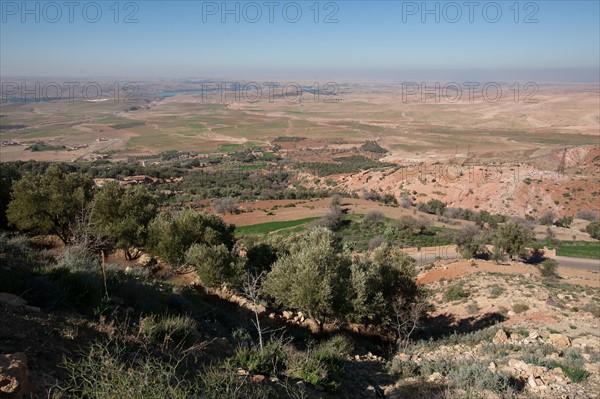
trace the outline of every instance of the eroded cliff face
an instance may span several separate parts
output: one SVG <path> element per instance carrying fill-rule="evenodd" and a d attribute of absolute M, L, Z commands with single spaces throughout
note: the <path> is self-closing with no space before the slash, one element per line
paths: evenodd
<path fill-rule="evenodd" d="M 600 146 L 581 146 L 540 154 L 532 154 L 521 161 L 513 154 L 504 160 L 497 154 L 483 154 L 476 157 L 451 159 L 439 162 L 407 163 L 397 168 L 380 171 L 369 171 L 348 175 L 327 176 L 341 189 L 348 191 L 372 190 L 381 194 L 393 194 L 398 198 L 404 195 L 410 195 L 415 202 L 426 202 L 432 198 L 441 200 L 449 206 L 474 209 L 516 216 L 538 216 L 549 210 L 560 216 L 574 216 L 579 209 L 597 209 L 600 205 Z"/>

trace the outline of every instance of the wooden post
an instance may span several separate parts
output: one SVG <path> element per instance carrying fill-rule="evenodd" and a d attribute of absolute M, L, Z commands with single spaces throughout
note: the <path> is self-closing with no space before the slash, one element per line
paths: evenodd
<path fill-rule="evenodd" d="M 109 298 L 107 287 L 107 281 L 105 267 L 105 255 L 103 250 L 101 250 L 101 269 L 103 278 L 103 282 L 105 291 L 105 297 L 107 301 Z"/>

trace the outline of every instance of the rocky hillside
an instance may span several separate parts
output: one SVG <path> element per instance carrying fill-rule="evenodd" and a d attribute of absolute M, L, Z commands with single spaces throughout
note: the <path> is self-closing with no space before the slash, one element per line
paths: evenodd
<path fill-rule="evenodd" d="M 323 334 L 312 333 L 306 315 L 290 311 L 259 308 L 261 322 L 281 338 L 267 342 L 264 352 L 252 350 L 252 305 L 226 292 L 207 291 L 194 281 L 132 262 L 126 273 L 109 270 L 109 298 L 94 305 L 94 289 L 102 287 L 97 274 L 88 274 L 77 268 L 59 268 L 40 265 L 50 254 L 33 250 L 22 253 L 5 246 L 1 257 L 15 272 L 7 277 L 15 291 L 27 280 L 32 288 L 22 295 L 0 293 L 0 392 L 7 398 L 129 397 L 134 398 L 282 398 L 498 398 L 597 398 L 600 387 L 600 335 L 597 328 L 600 315 L 600 296 L 597 271 L 582 272 L 578 275 L 559 267 L 557 277 L 543 278 L 535 267 L 516 262 L 502 265 L 486 261 L 440 261 L 420 267 L 418 281 L 428 289 L 431 309 L 411 338 L 398 344 L 385 339 L 373 326 L 328 326 Z"/>
<path fill-rule="evenodd" d="M 432 198 L 441 200 L 452 207 L 486 210 L 490 212 L 523 217 L 528 214 L 537 217 L 548 210 L 562 216 L 574 216 L 579 209 L 598 209 L 600 205 L 600 192 L 597 187 L 600 176 L 600 146 L 583 146 L 551 151 L 545 150 L 540 154 L 530 154 L 521 158 L 514 156 L 515 161 L 507 154 L 488 154 L 450 159 L 446 161 L 405 162 L 402 167 L 380 171 L 373 170 L 347 175 L 328 176 L 328 180 L 335 182 L 337 188 L 350 192 L 355 191 L 360 192 L 363 188 L 384 194 L 392 194 L 398 197 L 405 195 L 412 197 L 415 202 L 426 202 Z"/>

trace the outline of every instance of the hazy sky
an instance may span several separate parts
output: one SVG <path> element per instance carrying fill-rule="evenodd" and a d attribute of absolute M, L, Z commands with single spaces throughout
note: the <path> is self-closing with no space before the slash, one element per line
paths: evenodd
<path fill-rule="evenodd" d="M 423 2 L 387 1 L 285 2 L 261 0 L 256 2 L 154 1 L 117 2 L 107 1 L 68 3 L 64 1 L 2 1 L 0 68 L 1 76 L 104 76 L 141 77 L 304 78 L 365 78 L 493 80 L 599 81 L 600 56 L 600 1 L 488 1 L 426 2 L 424 11 Z"/>

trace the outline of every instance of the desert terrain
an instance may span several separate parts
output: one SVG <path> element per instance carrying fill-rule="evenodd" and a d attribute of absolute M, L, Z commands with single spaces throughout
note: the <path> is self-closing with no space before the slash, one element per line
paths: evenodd
<path fill-rule="evenodd" d="M 455 399 L 554 398 L 597 399 L 600 382 L 599 356 L 600 260 L 597 222 L 600 205 L 600 91 L 596 85 L 547 84 L 516 99 L 508 83 L 500 85 L 504 96 L 496 101 L 478 96 L 456 100 L 406 94 L 400 82 L 357 82 L 336 85 L 335 95 L 305 91 L 299 100 L 276 95 L 271 101 L 224 101 L 198 92 L 195 84 L 143 82 L 135 102 L 84 100 L 3 103 L 0 116 L 3 228 L 0 238 L 0 324 L 0 381 L 11 381 L 10 389 L 37 398 L 88 397 L 93 392 L 136 397 L 185 398 L 198 391 L 216 398 L 418 398 Z M 262 290 L 269 276 L 301 279 L 265 294 Z M 35 221 L 47 214 L 67 214 L 58 230 L 56 219 Z M 307 269 L 281 273 L 282 267 Z"/>
<path fill-rule="evenodd" d="M 372 159 L 386 164 L 384 170 L 326 176 L 339 189 L 350 191 L 366 188 L 398 197 L 408 193 L 417 202 L 440 198 L 450 206 L 484 210 L 516 216 L 539 215 L 547 211 L 573 216 L 581 208 L 597 209 L 600 205 L 598 197 L 600 108 L 598 88 L 573 85 L 541 85 L 532 98 L 517 98 L 505 85 L 502 98 L 495 102 L 477 95 L 454 102 L 445 97 L 430 99 L 418 95 L 406 96 L 400 84 L 361 83 L 341 85 L 334 101 L 326 95 L 318 97 L 308 92 L 292 100 L 280 97 L 254 102 L 247 101 L 220 103 L 217 96 L 182 92 L 166 97 L 154 97 L 151 93 L 139 98 L 133 106 L 114 101 L 92 102 L 84 100 L 4 104 L 0 121 L 1 161 L 29 160 L 74 162 L 101 159 L 126 160 L 130 157 L 149 157 L 169 150 L 190 151 L 200 154 L 234 151 L 246 148 L 273 151 L 286 160 L 289 169 L 305 174 L 298 179 L 314 180 L 309 171 L 295 167 L 301 163 L 331 162 L 346 156 L 365 155 L 359 148 L 366 141 L 376 141 L 387 152 L 365 154 Z M 30 150 L 37 142 L 42 144 L 38 151 Z M 301 141 L 285 141 L 286 136 Z M 322 186 L 324 181 L 307 185 Z"/>

